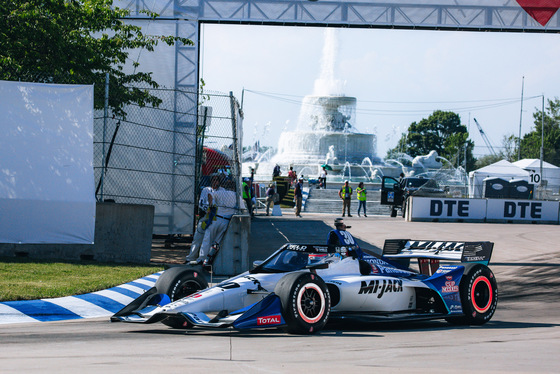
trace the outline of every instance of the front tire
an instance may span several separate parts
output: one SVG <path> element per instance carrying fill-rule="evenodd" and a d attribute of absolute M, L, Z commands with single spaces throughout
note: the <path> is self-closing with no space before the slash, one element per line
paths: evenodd
<path fill-rule="evenodd" d="M 465 271 L 460 283 L 460 295 L 464 316 L 446 319 L 447 321 L 454 324 L 471 325 L 481 325 L 489 321 L 492 317 L 496 309 L 498 300 L 498 289 L 496 280 L 491 270 L 486 266 L 479 264 L 467 264 Z"/>
<path fill-rule="evenodd" d="M 294 334 L 311 334 L 321 330 L 327 322 L 330 311 L 330 294 L 324 281 L 316 274 L 304 272 L 299 272 L 286 275 L 278 282 L 275 288 L 275 294 L 279 296 L 282 304 L 282 314 L 286 322 L 288 332 Z"/>
<path fill-rule="evenodd" d="M 209 287 L 205 277 L 201 271 L 194 269 L 177 266 L 168 269 L 160 276 L 155 285 L 157 289 L 158 293 L 166 294 L 170 297 L 171 301 L 175 301 L 207 288 Z"/>

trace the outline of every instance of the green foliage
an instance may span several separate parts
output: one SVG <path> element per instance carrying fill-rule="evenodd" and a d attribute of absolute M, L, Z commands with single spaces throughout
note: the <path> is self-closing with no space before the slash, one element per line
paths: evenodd
<path fill-rule="evenodd" d="M 517 146 L 519 138 L 512 134 L 504 135 L 502 141 L 502 149 L 499 154 L 501 158 L 511 162 L 517 161 L 518 155 L 518 148 Z"/>
<path fill-rule="evenodd" d="M 506 160 L 512 162 L 517 161 L 518 155 L 518 147 L 517 149 L 518 138 L 512 134 L 504 135 L 502 141 L 502 146 L 500 152 L 496 155 L 486 155 L 481 157 L 476 160 L 475 165 L 475 169 L 481 168 L 497 162 L 501 160 Z"/>
<path fill-rule="evenodd" d="M 553 100 L 547 100 L 547 106 L 545 107 L 544 120 L 544 161 L 548 162 L 555 165 L 560 165 L 560 100 L 556 98 Z M 542 110 L 537 109 L 533 115 L 535 128 L 524 136 L 521 141 L 521 154 L 522 158 L 532 158 L 539 159 L 540 155 L 543 114 Z"/>
<path fill-rule="evenodd" d="M 0 258 L 0 301 L 24 300 L 59 297 L 88 293 L 110 288 L 163 270 L 163 267 L 151 266 L 103 264 L 97 263 L 74 263 L 50 261 L 41 261 L 22 258 Z"/>
<path fill-rule="evenodd" d="M 440 111 L 436 111 L 426 119 L 422 119 L 419 123 L 413 122 L 409 127 L 407 133 L 402 136 L 395 148 L 389 150 L 388 157 L 391 158 L 398 153 L 405 153 L 413 157 L 427 154 L 433 150 L 437 151 L 438 155 L 443 157 L 450 161 L 454 166 L 459 166 L 463 165 L 465 156 L 464 147 L 467 146 L 467 170 L 472 170 L 475 160 L 472 154 L 474 143 L 468 139 L 468 134 L 466 126 L 462 125 L 458 114 L 451 112 Z"/>
<path fill-rule="evenodd" d="M 504 159 L 501 155 L 497 155 L 489 154 L 491 155 L 486 155 L 478 158 L 475 163 L 475 170 L 492 164 Z"/>
<path fill-rule="evenodd" d="M 101 109 L 104 105 L 105 75 L 109 72 L 110 78 L 109 105 L 117 116 L 124 116 L 123 108 L 126 104 L 135 103 L 141 106 L 150 105 L 158 106 L 161 101 L 144 89 L 125 87 L 138 82 L 151 87 L 158 86 L 149 73 L 137 72 L 130 74 L 123 72 L 130 51 L 134 49 L 143 49 L 151 51 L 161 42 L 170 45 L 179 42 L 192 45 L 192 41 L 178 37 L 145 35 L 140 27 L 124 23 L 123 18 L 129 15 L 129 11 L 111 7 L 113 0 L 1 0 L 0 5 L 0 79 L 50 83 L 87 84 L 95 84 L 95 108 Z M 149 13 L 153 18 L 157 14 Z"/>

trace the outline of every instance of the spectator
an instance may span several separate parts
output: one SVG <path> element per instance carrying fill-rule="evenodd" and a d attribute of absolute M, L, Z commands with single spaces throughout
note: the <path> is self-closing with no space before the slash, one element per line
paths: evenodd
<path fill-rule="evenodd" d="M 366 198 L 367 192 L 363 182 L 360 182 L 358 187 L 356 189 L 357 197 L 359 205 L 358 208 L 358 215 L 360 218 L 360 212 L 362 207 L 363 207 L 364 217 L 367 217 L 366 206 Z"/>
<path fill-rule="evenodd" d="M 295 213 L 297 217 L 301 217 L 302 200 L 303 194 L 303 190 L 302 192 L 303 186 L 303 178 L 300 178 L 298 183 L 296 183 L 294 194 L 294 199 L 295 203 L 296 211 Z"/>
<path fill-rule="evenodd" d="M 291 186 L 294 186 L 295 182 L 296 182 L 297 176 L 296 172 L 294 171 L 292 166 L 291 165 L 288 174 L 289 179 L 290 177 L 290 182 Z"/>
<path fill-rule="evenodd" d="M 348 217 L 353 217 L 350 213 L 351 197 L 353 191 L 349 184 L 349 180 L 346 180 L 344 184 L 340 190 L 339 191 L 339 196 L 342 200 L 343 202 L 342 215 L 344 218 L 346 210 L 348 213 Z"/>
<path fill-rule="evenodd" d="M 220 186 L 220 177 L 214 176 L 211 181 L 211 186 L 205 187 L 201 193 L 201 196 L 199 202 L 199 209 L 204 209 L 204 213 L 200 215 L 200 218 L 194 235 L 189 254 L 186 257 L 185 263 L 194 261 L 198 258 L 201 245 L 207 228 L 215 221 L 217 208 L 214 203 L 214 196 L 217 191 L 225 189 Z"/>
<path fill-rule="evenodd" d="M 321 174 L 319 180 L 320 178 L 320 187 L 323 187 L 321 188 L 326 189 L 327 171 L 325 167 L 323 167 L 322 170 Z"/>
<path fill-rule="evenodd" d="M 247 208 L 248 212 L 251 216 L 252 217 L 254 216 L 252 202 L 252 186 L 250 186 L 250 182 L 246 177 L 243 181 L 242 186 L 243 200 L 245 201 Z"/>
<path fill-rule="evenodd" d="M 270 208 L 274 205 L 275 201 L 274 200 L 274 196 L 276 192 L 274 186 L 275 185 L 271 183 L 266 193 L 266 215 L 269 216 L 270 210 Z"/>
<path fill-rule="evenodd" d="M 214 193 L 214 203 L 217 210 L 213 223 L 207 228 L 203 238 L 198 257 L 196 261 L 197 265 L 204 262 L 206 266 L 205 260 L 214 260 L 207 257 L 210 255 L 215 256 L 215 253 L 211 254 L 210 249 L 212 247 L 219 248 L 219 244 L 228 228 L 231 218 L 236 212 L 237 200 L 237 196 L 235 192 L 221 188 Z"/>
<path fill-rule="evenodd" d="M 281 169 L 279 165 L 277 164 L 276 164 L 273 170 L 273 179 L 280 176 L 281 174 Z"/>
<path fill-rule="evenodd" d="M 401 172 L 399 176 L 398 183 L 400 189 L 404 189 L 405 186 L 404 185 L 405 181 L 404 180 L 405 176 L 404 173 Z"/>

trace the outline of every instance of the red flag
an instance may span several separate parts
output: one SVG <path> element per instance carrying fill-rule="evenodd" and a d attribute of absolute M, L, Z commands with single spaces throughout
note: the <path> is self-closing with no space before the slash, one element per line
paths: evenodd
<path fill-rule="evenodd" d="M 543 26 L 545 26 L 549 20 L 553 17 L 560 7 L 560 0 L 517 0 L 520 6 L 534 19 Z"/>

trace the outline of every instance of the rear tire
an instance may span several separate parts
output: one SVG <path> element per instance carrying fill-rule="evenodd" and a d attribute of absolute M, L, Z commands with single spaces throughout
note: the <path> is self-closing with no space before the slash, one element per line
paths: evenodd
<path fill-rule="evenodd" d="M 330 295 L 327 287 L 325 283 L 320 277 L 315 274 L 306 272 L 298 272 L 289 274 L 283 277 L 277 284 L 274 293 L 280 297 L 282 308 L 282 313 L 287 325 L 286 329 L 289 333 L 296 334 L 311 334 L 321 330 L 327 322 L 330 311 Z"/>
<path fill-rule="evenodd" d="M 196 269 L 182 267 L 178 266 L 179 267 L 172 267 L 164 271 L 157 281 L 155 285 L 157 289 L 158 293 L 166 294 L 170 297 L 171 301 L 175 301 L 207 288 L 208 288 L 208 283 L 202 272 Z"/>
<path fill-rule="evenodd" d="M 465 273 L 461 279 L 460 285 L 459 289 L 464 316 L 445 319 L 450 323 L 464 325 L 481 325 L 489 321 L 492 317 L 496 309 L 498 300 L 498 289 L 496 280 L 491 270 L 486 266 L 479 264 L 466 264 Z"/>

